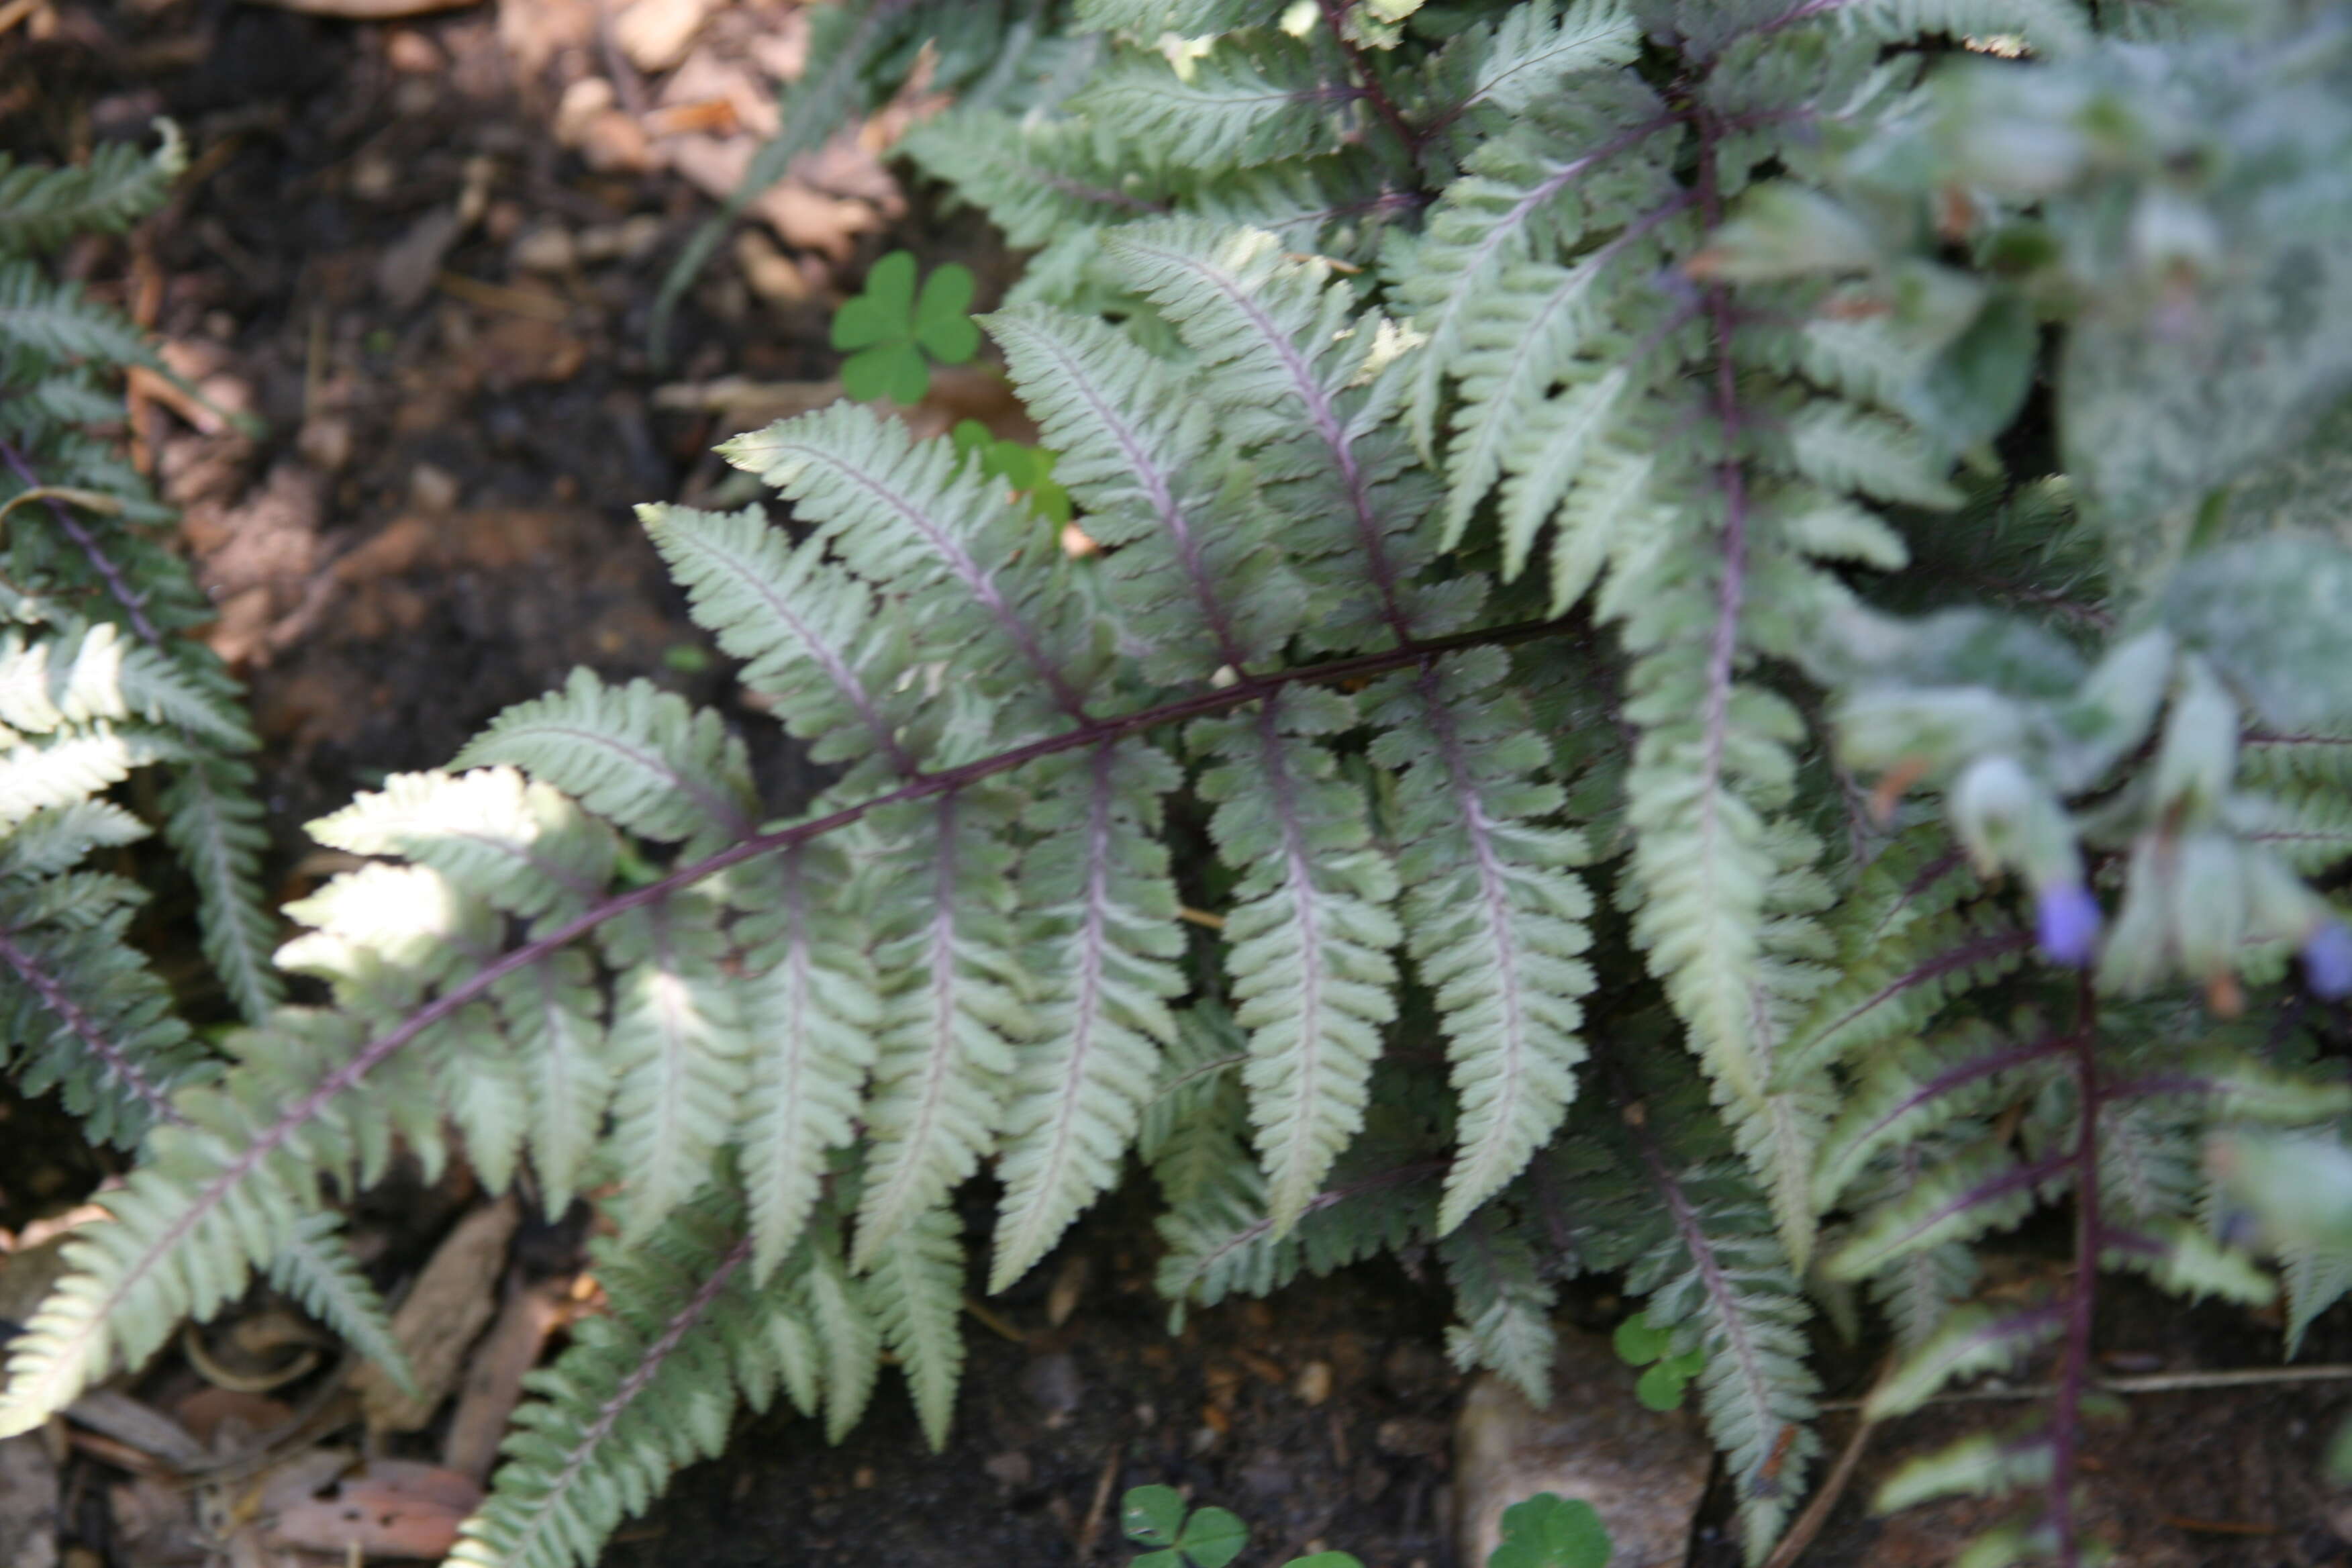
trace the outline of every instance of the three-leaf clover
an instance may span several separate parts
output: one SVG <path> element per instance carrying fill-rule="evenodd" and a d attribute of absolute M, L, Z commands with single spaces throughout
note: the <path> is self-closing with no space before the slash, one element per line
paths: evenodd
<path fill-rule="evenodd" d="M 1612 1541 L 1594 1507 L 1581 1500 L 1566 1500 L 1546 1491 L 1506 1509 L 1501 1521 L 1502 1540 L 1487 1559 L 1487 1568 L 1606 1568 L 1612 1552 Z"/>
<path fill-rule="evenodd" d="M 1616 1352 L 1630 1365 L 1646 1367 L 1636 1385 L 1636 1397 L 1648 1408 L 1664 1414 L 1680 1406 L 1686 1384 L 1705 1367 L 1705 1353 L 1697 1350 L 1673 1354 L 1674 1331 L 1650 1325 L 1644 1313 L 1637 1312 L 1619 1324 L 1613 1337 Z"/>
<path fill-rule="evenodd" d="M 975 287 L 971 272 L 961 264 L 950 263 L 934 269 L 917 293 L 915 258 L 904 250 L 880 258 L 868 271 L 864 292 L 845 301 L 834 317 L 830 337 L 835 349 L 851 352 L 840 373 L 844 388 L 852 398 L 866 401 L 886 398 L 901 405 L 919 403 L 929 387 L 930 363 L 961 363 L 971 359 L 980 346 L 980 331 L 969 312 Z"/>
<path fill-rule="evenodd" d="M 1036 446 L 995 437 L 987 426 L 976 419 L 960 420 L 950 434 L 958 455 L 977 460 L 982 473 L 1003 479 L 1012 491 L 1026 496 L 1036 513 L 1058 524 L 1071 521 L 1071 500 L 1066 489 L 1050 476 L 1057 455 Z"/>
<path fill-rule="evenodd" d="M 1139 1545 L 1157 1548 L 1133 1559 L 1133 1568 L 1225 1568 L 1240 1552 L 1247 1540 L 1247 1528 L 1238 1517 L 1223 1508 L 1206 1507 L 1187 1513 L 1185 1500 L 1175 1489 L 1160 1484 L 1129 1489 L 1122 1500 L 1121 1524 L 1128 1537 Z"/>

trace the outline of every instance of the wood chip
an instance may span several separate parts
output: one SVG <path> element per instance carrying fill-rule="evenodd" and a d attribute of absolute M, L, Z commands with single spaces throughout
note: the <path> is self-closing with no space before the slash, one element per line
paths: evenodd
<path fill-rule="evenodd" d="M 495 1314 L 497 1284 L 503 1274 L 508 1247 L 520 1217 L 520 1204 L 510 1195 L 475 1212 L 459 1223 L 437 1249 L 394 1314 L 393 1331 L 409 1356 L 418 1389 L 414 1396 L 403 1394 L 377 1367 L 364 1366 L 352 1377 L 372 1433 L 419 1431 L 458 1384 L 467 1349 Z"/>
<path fill-rule="evenodd" d="M 463 7 L 475 4 L 477 0 L 260 0 L 278 7 L 305 14 L 356 20 L 382 21 Z"/>
<path fill-rule="evenodd" d="M 564 1280 L 552 1280 L 530 1287 L 511 1288 L 497 1321 L 472 1356 L 443 1447 L 444 1468 L 480 1483 L 488 1478 L 512 1413 L 522 1398 L 524 1376 L 537 1365 L 550 1333 L 569 1316 Z"/>

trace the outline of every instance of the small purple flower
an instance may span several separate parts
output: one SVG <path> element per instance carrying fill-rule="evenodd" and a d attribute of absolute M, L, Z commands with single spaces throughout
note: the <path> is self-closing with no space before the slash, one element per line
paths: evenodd
<path fill-rule="evenodd" d="M 2098 903 L 2080 882 L 2053 882 L 2038 889 L 2036 896 L 2037 942 L 2043 955 L 2057 964 L 2079 968 L 2092 961 L 2103 917 Z M 2352 963 L 2352 953 L 2347 953 L 2347 963 Z"/>
<path fill-rule="evenodd" d="M 2311 992 L 2324 998 L 2337 999 L 2352 994 L 2352 931 L 2340 921 L 2329 919 L 2317 925 L 2306 937 L 2300 952 L 2306 983 Z"/>

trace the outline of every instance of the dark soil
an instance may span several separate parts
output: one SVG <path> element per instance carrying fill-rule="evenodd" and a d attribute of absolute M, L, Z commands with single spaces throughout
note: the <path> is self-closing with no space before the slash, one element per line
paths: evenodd
<path fill-rule="evenodd" d="M 296 891 L 336 864 L 310 851 L 299 825 L 394 771 L 438 764 L 498 709 L 555 685 L 574 664 L 662 682 L 738 720 L 780 806 L 807 787 L 771 724 L 736 707 L 632 518 L 631 504 L 708 488 L 712 419 L 656 407 L 656 389 L 680 377 L 798 380 L 831 374 L 823 289 L 800 306 L 760 304 L 726 252 L 685 306 L 663 371 L 646 354 L 647 315 L 663 268 L 710 205 L 673 177 L 593 172 L 551 136 L 558 85 L 585 47 L 575 0 L 512 0 L 391 26 L 324 22 L 237 0 L 150 0 L 138 6 L 64 5 L 47 39 L 0 38 L 0 146 L 51 157 L 172 113 L 188 130 L 198 169 L 170 209 L 131 241 L 89 244 L 69 259 L 96 289 L 142 310 L 211 397 L 261 416 L 268 434 L 202 433 L 157 410 L 138 426 L 222 617 L 214 640 L 252 682 L 283 889 Z M 1129 1193 L 1090 1219 L 1027 1285 L 990 1305 L 1012 1335 L 968 1322 L 971 1360 L 950 1447 L 929 1456 L 895 1379 L 843 1447 L 780 1413 L 748 1422 L 726 1458 L 693 1468 L 608 1554 L 614 1564 L 1045 1564 L 1123 1562 L 1116 1505 L 1124 1487 L 1165 1480 L 1235 1509 L 1255 1526 L 1252 1565 L 1328 1543 L 1381 1568 L 1450 1565 L 1449 1428 L 1463 1383 L 1440 1356 L 1444 1293 L 1394 1263 L 1196 1314 L 1175 1338 L 1153 1292 L 1148 1200 Z M 2269 1568 L 2347 1562 L 2316 1457 L 2352 1404 L 2352 1384 L 2141 1396 L 2091 1447 L 2093 1504 L 2142 1568 Z M 1973 1509 L 1870 1521 L 1864 1504 L 1892 1462 L 2004 1408 L 1961 1405 L 1879 1433 L 1853 1489 L 1805 1562 L 1818 1568 L 1945 1563 Z M 2102 1332 L 2132 1370 L 2274 1364 L 2278 1337 L 2235 1310 L 2195 1310 L 2119 1290 Z M 98 1173 L 49 1110 L 5 1109 L 10 1158 L 0 1170 L 10 1220 L 72 1200 Z M 806 273 L 820 280 L 898 243 L 1002 277 L 1006 264 L 972 224 L 941 227 L 919 200 Z M 470 182 L 481 210 L 417 298 L 391 298 L 381 265 L 436 213 L 464 205 Z M 535 226 L 610 233 L 635 220 L 640 248 L 542 280 L 518 269 L 515 246 Z M 2305 1359 L 2352 1358 L 2352 1317 L 2335 1313 L 2313 1334 Z M 1701 1522 L 1691 1562 L 1710 1568 L 1737 1561 L 1717 1522 Z M 559 40 L 520 70 L 514 40 L 542 10 Z M 1854 1353 L 1843 1389 L 1866 1383 L 1869 1354 Z M 1055 1327 L 1047 1298 L 1058 1280 L 1071 1310 Z"/>

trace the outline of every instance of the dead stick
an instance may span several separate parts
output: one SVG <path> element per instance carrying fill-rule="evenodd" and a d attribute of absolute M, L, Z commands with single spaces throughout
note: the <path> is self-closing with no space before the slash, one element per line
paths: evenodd
<path fill-rule="evenodd" d="M 2094 1386 L 2101 1392 L 2117 1394 L 2137 1394 L 2352 1380 L 2352 1363 L 2328 1363 L 2302 1366 L 2151 1373 L 2097 1381 Z M 2056 1391 L 2053 1384 L 2039 1384 L 2016 1387 L 1965 1390 L 1938 1394 L 1924 1402 L 1928 1405 L 2035 1400 L 2047 1398 Z M 1850 1399 L 1822 1402 L 1823 1410 L 1857 1410 L 1864 1401 Z"/>

